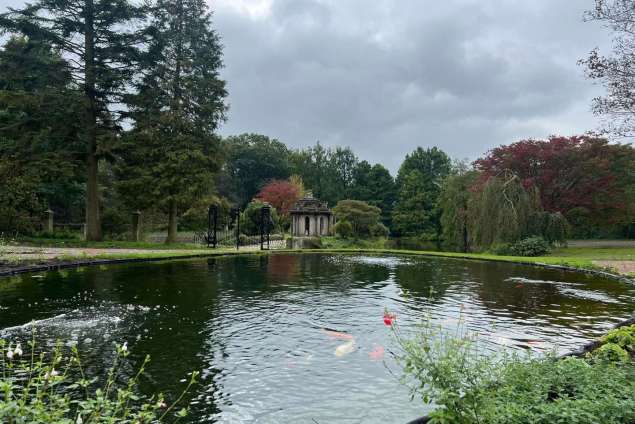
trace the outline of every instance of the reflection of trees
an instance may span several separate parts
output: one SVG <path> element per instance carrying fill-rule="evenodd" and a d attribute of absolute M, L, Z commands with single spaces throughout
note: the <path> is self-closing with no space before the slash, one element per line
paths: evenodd
<path fill-rule="evenodd" d="M 395 270 L 395 280 L 406 295 L 418 300 L 436 302 L 442 298 L 446 290 L 457 281 L 453 277 L 458 264 L 452 260 L 433 258 L 418 258 L 408 263 L 398 265 Z"/>
<path fill-rule="evenodd" d="M 223 339 L 215 336 L 215 327 L 209 324 L 217 321 L 220 313 L 216 307 L 220 293 L 216 273 L 210 271 L 206 263 L 197 261 L 193 262 L 178 261 L 165 263 L 117 268 L 115 279 L 120 283 L 117 296 L 121 303 L 145 306 L 151 308 L 145 315 L 145 319 L 134 333 L 148 336 L 132 343 L 132 351 L 137 361 L 141 361 L 144 354 L 151 355 L 151 362 L 147 367 L 147 378 L 142 381 L 141 389 L 149 393 L 161 391 L 170 396 L 179 394 L 184 385 L 178 382 L 187 377 L 191 371 L 200 370 L 205 377 L 190 396 L 190 399 L 203 397 L 206 392 L 222 393 L 222 388 L 218 386 L 213 377 L 221 370 L 214 369 L 214 364 L 207 360 L 208 349 L 223 349 Z M 216 409 L 213 400 L 207 399 L 201 406 L 207 415 Z"/>
<path fill-rule="evenodd" d="M 268 278 L 272 281 L 285 283 L 289 282 L 298 276 L 299 270 L 299 259 L 298 255 L 279 255 L 275 254 L 267 257 L 267 272 Z"/>
<path fill-rule="evenodd" d="M 621 316 L 627 314 L 630 308 L 626 305 L 615 303 L 608 303 L 564 294 L 558 287 L 568 287 L 579 290 L 593 290 L 615 298 L 628 293 L 628 288 L 617 282 L 584 274 L 522 265 L 485 262 L 468 262 L 465 269 L 474 281 L 480 283 L 475 286 L 476 293 L 484 307 L 497 314 L 504 310 L 508 316 L 520 319 L 534 317 L 538 315 L 552 323 L 570 326 L 572 321 L 561 318 L 564 313 L 586 316 L 596 316 L 600 310 L 603 315 Z M 564 284 L 534 283 L 508 280 L 512 277 L 520 277 L 525 279 L 558 282 Z M 567 286 L 569 282 L 577 285 Z"/>
<path fill-rule="evenodd" d="M 383 282 L 389 280 L 390 276 L 390 269 L 387 265 L 373 264 L 353 263 L 350 267 L 351 276 L 355 282 L 370 283 Z"/>

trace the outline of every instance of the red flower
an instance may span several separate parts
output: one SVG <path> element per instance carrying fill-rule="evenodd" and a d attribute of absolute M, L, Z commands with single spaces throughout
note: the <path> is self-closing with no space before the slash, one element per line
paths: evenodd
<path fill-rule="evenodd" d="M 385 325 L 388 326 L 392 326 L 393 322 L 396 318 L 396 315 L 388 312 L 389 311 L 385 311 L 384 313 L 383 320 Z"/>

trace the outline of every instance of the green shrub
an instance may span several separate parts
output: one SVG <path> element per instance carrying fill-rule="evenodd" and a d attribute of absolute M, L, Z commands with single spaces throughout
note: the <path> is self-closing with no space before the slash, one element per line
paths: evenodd
<path fill-rule="evenodd" d="M 341 222 L 346 222 L 350 223 L 352 235 L 359 238 L 364 238 L 372 235 L 371 231 L 372 226 L 383 225 L 380 223 L 381 215 L 381 210 L 377 207 L 369 204 L 363 201 L 355 200 L 340 200 L 333 209 L 336 219 Z M 376 228 L 376 230 L 382 232 L 382 228 Z"/>
<path fill-rule="evenodd" d="M 334 228 L 336 235 L 342 238 L 351 238 L 354 234 L 353 227 L 351 223 L 345 220 L 340 220 L 342 221 L 338 221 L 335 225 Z"/>
<path fill-rule="evenodd" d="M 241 233 L 239 236 L 239 241 L 240 245 L 248 245 L 252 243 L 252 237 L 250 237 L 246 235 Z"/>
<path fill-rule="evenodd" d="M 475 335 L 462 330 L 449 330 L 425 322 L 413 339 L 402 339 L 396 327 L 395 333 L 402 349 L 398 359 L 404 368 L 406 382 L 411 384 L 414 379 L 414 394 L 420 395 L 426 403 L 433 404 L 437 407 L 430 415 L 433 423 L 495 424 L 522 423 L 571 423 L 584 424 L 607 423 L 632 423 L 635 419 L 635 366 L 628 362 L 590 361 L 580 358 L 559 359 L 551 355 L 541 357 L 523 356 L 506 352 L 495 355 L 478 347 Z"/>
<path fill-rule="evenodd" d="M 247 206 L 241 214 L 240 219 L 241 232 L 250 235 L 260 235 L 261 208 L 266 204 L 258 200 L 254 200 L 247 205 Z M 271 232 L 275 232 L 279 227 L 279 217 L 275 208 L 271 207 L 270 214 L 271 221 L 269 223 Z"/>
<path fill-rule="evenodd" d="M 137 384 L 140 376 L 144 374 L 149 358 L 145 359 L 136 373 L 124 381 L 119 370 L 126 367 L 129 352 L 126 344 L 116 345 L 114 362 L 105 379 L 100 379 L 87 375 L 76 346 L 66 349 L 59 342 L 50 353 L 35 353 L 36 347 L 32 340 L 25 347 L 0 339 L 0 423 L 97 423 L 138 424 L 166 422 L 175 422 L 187 415 L 186 407 L 176 412 L 175 407 L 196 382 L 198 372 L 193 372 L 189 384 L 172 405 L 168 406 L 162 395 L 147 397 L 138 392 Z"/>
<path fill-rule="evenodd" d="M 617 344 L 613 343 L 606 343 L 591 353 L 590 357 L 594 359 L 599 360 L 611 362 L 630 362 L 630 357 L 628 352 Z"/>
<path fill-rule="evenodd" d="M 53 232 L 45 231 L 39 231 L 34 233 L 33 237 L 39 238 L 50 239 L 77 240 L 81 239 L 82 235 L 79 230 L 73 230 L 66 228 L 57 228 Z"/>
<path fill-rule="evenodd" d="M 381 223 L 374 223 L 376 224 L 372 224 L 369 228 L 370 234 L 373 237 L 387 237 L 389 234 L 389 230 L 386 226 Z"/>
<path fill-rule="evenodd" d="M 497 244 L 493 244 L 488 251 L 496 255 L 503 256 L 510 256 L 514 255 L 514 254 L 511 249 L 511 245 L 508 243 L 495 243 Z"/>
<path fill-rule="evenodd" d="M 544 238 L 540 237 L 530 237 L 519 241 L 513 244 L 509 247 L 510 253 L 515 256 L 520 256 L 531 257 L 540 256 L 549 253 L 550 249 L 550 245 Z"/>
<path fill-rule="evenodd" d="M 626 326 L 612 330 L 603 337 L 602 340 L 603 343 L 612 343 L 617 345 L 623 349 L 631 352 L 635 352 L 635 324 L 630 326 Z"/>
<path fill-rule="evenodd" d="M 113 236 L 126 234 L 130 234 L 132 226 L 132 216 L 131 211 L 114 208 L 105 208 L 101 216 L 102 228 L 103 233 Z"/>

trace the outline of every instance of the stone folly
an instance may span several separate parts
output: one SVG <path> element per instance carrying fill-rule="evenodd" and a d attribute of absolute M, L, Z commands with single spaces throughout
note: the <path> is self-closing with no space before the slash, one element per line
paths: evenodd
<path fill-rule="evenodd" d="M 313 237 L 328 236 L 333 234 L 334 218 L 332 212 L 328 207 L 327 203 L 314 198 L 310 192 L 306 197 L 300 200 L 290 209 L 291 223 L 291 232 L 294 237 Z"/>

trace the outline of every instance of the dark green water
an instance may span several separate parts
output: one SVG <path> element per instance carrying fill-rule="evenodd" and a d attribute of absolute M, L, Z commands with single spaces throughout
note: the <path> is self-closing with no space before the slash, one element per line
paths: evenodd
<path fill-rule="evenodd" d="M 0 336 L 13 340 L 29 338 L 29 322 L 35 321 L 41 343 L 76 342 L 96 374 L 112 359 L 112 343 L 127 341 L 137 361 L 147 353 L 153 357 L 142 390 L 177 393 L 191 370 L 202 370 L 202 381 L 192 396 L 193 412 L 189 422 L 230 423 L 404 423 L 428 411 L 417 399 L 410 403 L 408 390 L 398 382 L 399 369 L 389 353 L 396 348 L 382 317 L 385 306 L 397 314 L 401 329 L 406 333 L 427 313 L 447 327 L 455 328 L 461 307 L 469 328 L 479 331 L 487 344 L 542 350 L 555 346 L 562 351 L 580 346 L 634 311 L 635 287 L 580 274 L 515 265 L 431 258 L 354 256 L 316 254 L 252 256 L 109 266 L 0 279 Z M 322 327 L 337 329 L 355 337 L 355 350 L 340 357 L 334 353 L 345 342 L 324 331 Z"/>

